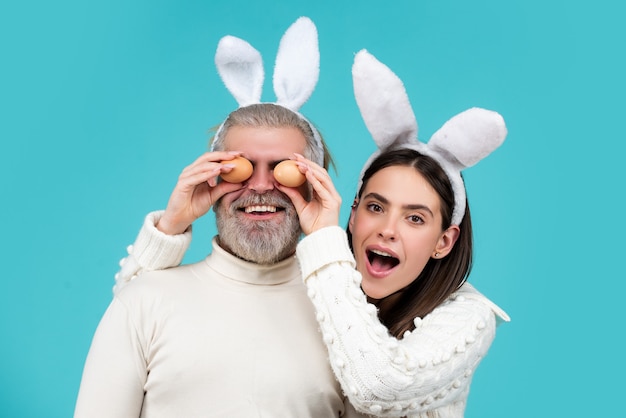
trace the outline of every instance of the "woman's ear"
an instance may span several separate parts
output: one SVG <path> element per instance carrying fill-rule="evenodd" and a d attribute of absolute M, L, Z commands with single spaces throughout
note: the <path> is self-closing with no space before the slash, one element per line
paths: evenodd
<path fill-rule="evenodd" d="M 437 259 L 442 258 L 448 255 L 454 246 L 460 234 L 460 228 L 456 225 L 452 225 L 442 233 L 437 243 L 433 257 Z"/>
<path fill-rule="evenodd" d="M 358 204 L 358 200 L 355 198 L 351 207 L 351 210 L 349 219 L 349 223 L 348 225 L 350 233 L 353 233 L 353 229 L 354 219 L 356 211 Z"/>

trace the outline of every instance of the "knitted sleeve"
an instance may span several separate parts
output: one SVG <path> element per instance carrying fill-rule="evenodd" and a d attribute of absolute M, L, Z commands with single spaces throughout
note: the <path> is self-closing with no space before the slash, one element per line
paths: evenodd
<path fill-rule="evenodd" d="M 121 270 L 115 275 L 115 284 L 112 292 L 117 295 L 122 288 L 138 275 L 144 272 L 163 269 L 176 266 L 180 264 L 190 244 L 192 235 L 190 227 L 184 234 L 174 235 L 167 235 L 158 230 L 155 226 L 165 211 L 156 211 L 148 214 L 134 244 L 127 248 L 128 256 L 120 261 Z"/>
<path fill-rule="evenodd" d="M 327 347 L 332 368 L 345 393 L 358 411 L 379 416 L 397 417 L 412 416 L 443 407 L 464 409 L 472 375 L 488 349 L 495 335 L 495 317 L 491 302 L 470 287 L 462 289 L 424 318 L 415 318 L 416 329 L 399 340 L 391 336 L 379 320 L 375 306 L 368 303 L 360 287 L 361 275 L 354 269 L 355 261 L 347 243 L 346 233 L 340 227 L 328 227 L 320 230 L 304 238 L 298 246 L 297 253 L 310 299 L 314 304 L 320 329 Z"/>

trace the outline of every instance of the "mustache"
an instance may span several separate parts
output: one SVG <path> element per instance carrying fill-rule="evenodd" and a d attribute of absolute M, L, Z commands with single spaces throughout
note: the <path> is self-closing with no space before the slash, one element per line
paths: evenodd
<path fill-rule="evenodd" d="M 239 207 L 243 207 L 255 205 L 268 205 L 280 207 L 288 207 L 293 206 L 292 202 L 287 196 L 280 192 L 274 191 L 260 194 L 252 192 L 241 196 L 232 202 L 231 206 Z"/>

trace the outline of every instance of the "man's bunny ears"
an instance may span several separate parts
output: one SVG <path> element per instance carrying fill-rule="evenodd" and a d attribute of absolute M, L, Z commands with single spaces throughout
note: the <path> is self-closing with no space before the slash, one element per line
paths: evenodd
<path fill-rule="evenodd" d="M 318 81 L 320 60 L 317 31 L 315 26 L 309 18 L 301 17 L 290 26 L 281 39 L 274 68 L 273 85 L 277 100 L 275 104 L 293 111 L 311 127 L 317 144 L 314 160 L 322 165 L 324 153 L 320 135 L 313 125 L 298 111 L 311 95 Z M 234 36 L 225 36 L 219 42 L 216 53 L 215 62 L 219 73 L 225 85 L 241 107 L 260 103 L 264 78 L 264 72 L 261 54 L 247 42 Z M 213 145 L 217 140 L 222 130 L 223 124 L 218 130 Z"/>
<path fill-rule="evenodd" d="M 451 118 L 433 135 L 427 144 L 420 142 L 417 138 L 418 126 L 403 83 L 390 69 L 365 50 L 361 50 L 355 57 L 352 72 L 356 100 L 366 125 L 379 149 L 367 161 L 361 174 L 361 183 L 363 174 L 372 161 L 384 151 L 399 148 L 410 148 L 435 159 L 442 167 L 448 176 L 454 192 L 455 202 L 451 223 L 458 225 L 462 221 L 466 205 L 465 187 L 461 175 L 462 170 L 475 164 L 501 145 L 508 133 L 503 119 L 498 113 L 480 108 L 471 108 Z"/>

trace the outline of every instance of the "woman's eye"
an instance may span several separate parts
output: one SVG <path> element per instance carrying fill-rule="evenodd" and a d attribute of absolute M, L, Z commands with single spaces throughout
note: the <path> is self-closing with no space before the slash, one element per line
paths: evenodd
<path fill-rule="evenodd" d="M 373 203 L 371 203 L 367 205 L 368 210 L 372 211 L 373 212 L 380 212 L 382 211 L 382 207 L 380 205 Z"/>
<path fill-rule="evenodd" d="M 424 223 L 423 218 L 417 215 L 412 215 L 408 218 L 411 223 L 417 223 L 415 224 Z"/>

